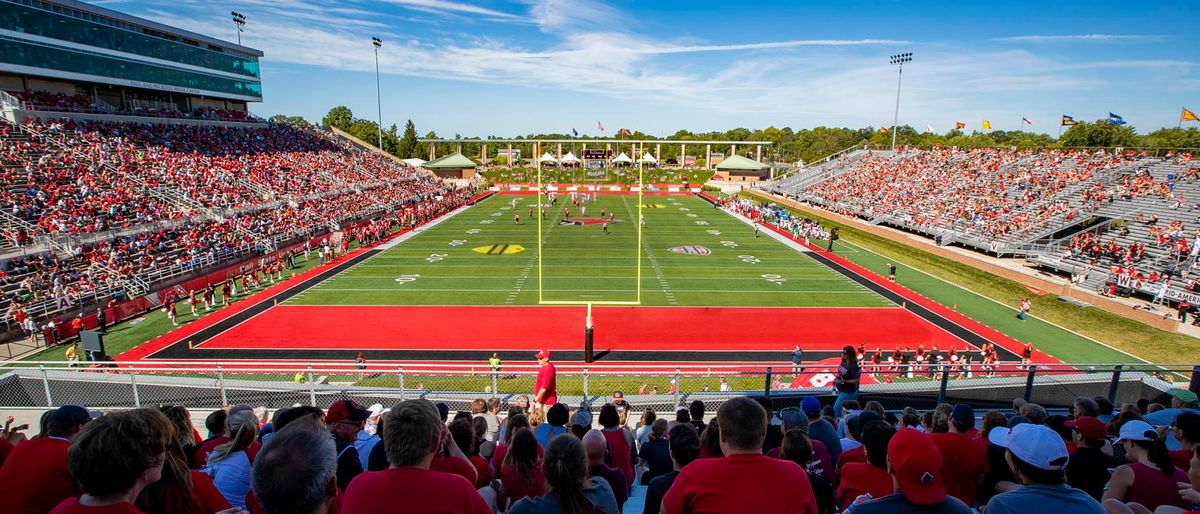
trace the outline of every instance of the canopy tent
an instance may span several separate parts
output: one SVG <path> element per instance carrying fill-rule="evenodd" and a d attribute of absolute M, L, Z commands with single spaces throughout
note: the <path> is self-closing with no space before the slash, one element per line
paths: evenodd
<path fill-rule="evenodd" d="M 569 152 L 561 158 L 559 162 L 564 164 L 573 163 L 580 163 L 579 159 L 571 152 Z"/>
<path fill-rule="evenodd" d="M 622 152 L 617 157 L 612 160 L 613 163 L 625 163 L 630 164 L 634 162 L 626 153 Z"/>
<path fill-rule="evenodd" d="M 427 169 L 454 169 L 475 168 L 476 164 L 471 160 L 460 153 L 448 155 L 426 162 L 421 166 Z"/>
<path fill-rule="evenodd" d="M 550 153 L 546 152 L 539 159 L 539 163 L 558 163 L 559 161 L 553 157 Z"/>
<path fill-rule="evenodd" d="M 719 164 L 715 168 L 720 171 L 760 171 L 768 168 L 768 165 L 759 162 L 739 155 L 733 155 L 726 158 Z"/>
<path fill-rule="evenodd" d="M 411 158 L 407 159 L 401 159 L 404 163 L 415 168 L 416 167 L 420 167 L 427 162 L 426 161 L 418 158 Z"/>
<path fill-rule="evenodd" d="M 658 163 L 657 159 L 647 152 L 646 152 L 638 162 L 645 163 Z"/>

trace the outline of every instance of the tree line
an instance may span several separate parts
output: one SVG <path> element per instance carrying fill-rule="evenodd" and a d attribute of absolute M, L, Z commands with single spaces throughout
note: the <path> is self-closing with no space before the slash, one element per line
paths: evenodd
<path fill-rule="evenodd" d="M 1093 122 L 1080 122 L 1066 130 L 1058 137 L 1034 132 L 997 130 L 986 132 L 953 130 L 943 134 L 918 131 L 911 126 L 896 127 L 896 145 L 929 148 L 937 146 L 966 148 L 1015 147 L 1024 149 L 1098 147 L 1200 149 L 1200 128 L 1164 128 L 1142 135 L 1129 125 L 1110 125 L 1104 118 Z M 730 141 L 730 145 L 714 145 L 713 152 L 730 153 L 732 144 L 741 141 L 769 141 L 774 144 L 763 149 L 765 162 L 810 162 L 850 147 L 866 144 L 876 148 L 885 148 L 891 145 L 892 134 L 875 128 L 818 127 L 807 129 L 778 128 L 773 126 L 762 129 L 736 128 L 724 131 L 696 132 L 681 130 L 663 137 L 632 130 L 623 139 L 653 139 Z M 395 123 L 382 132 L 383 150 L 402 158 L 428 158 L 428 144 L 419 143 L 414 122 L 407 120 L 402 135 Z M 374 121 L 355 117 L 347 106 L 336 106 L 321 119 L 322 126 L 339 128 L 370 144 L 376 144 L 379 139 L 378 124 Z M 479 159 L 482 145 L 490 139 L 502 139 L 496 135 L 463 142 L 462 151 L 468 158 Z M 611 139 L 611 137 L 575 137 L 568 133 L 539 133 L 515 136 L 510 139 Z M 679 144 L 663 145 L 660 157 L 663 161 L 678 162 L 680 150 Z M 304 123 L 304 118 L 276 115 L 269 120 L 278 123 Z M 441 143 L 436 148 L 438 157 L 453 152 L 457 147 L 451 143 Z M 488 144 L 486 157 L 492 161 L 505 144 Z M 688 147 L 688 155 L 704 158 L 704 148 Z M 754 148 L 741 146 L 738 153 L 754 158 Z M 439 138 L 435 132 L 430 131 L 423 138 Z M 522 157 L 532 157 L 527 148 L 522 150 Z M 646 145 L 646 151 L 655 154 L 654 146 Z M 547 147 L 542 150 L 554 153 L 555 148 Z M 621 148 L 628 153 L 631 148 Z"/>

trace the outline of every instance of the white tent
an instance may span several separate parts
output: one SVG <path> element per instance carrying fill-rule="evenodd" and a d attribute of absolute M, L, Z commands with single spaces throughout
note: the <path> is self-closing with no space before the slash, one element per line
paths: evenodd
<path fill-rule="evenodd" d="M 558 160 L 556 159 L 550 154 L 546 152 L 539 158 L 539 162 L 544 163 L 558 163 Z"/>
<path fill-rule="evenodd" d="M 657 159 L 647 152 L 643 156 L 638 162 L 645 163 L 657 163 Z"/>
<path fill-rule="evenodd" d="M 612 160 L 613 163 L 633 163 L 633 161 L 626 153 L 622 152 L 617 157 Z"/>
<path fill-rule="evenodd" d="M 580 163 L 579 159 L 572 153 L 570 152 L 563 156 L 559 161 L 564 164 L 575 163 Z"/>
<path fill-rule="evenodd" d="M 414 167 L 414 168 L 422 166 L 426 161 L 421 159 L 415 158 L 411 158 L 407 159 L 403 159 L 402 161 L 410 166 Z"/>

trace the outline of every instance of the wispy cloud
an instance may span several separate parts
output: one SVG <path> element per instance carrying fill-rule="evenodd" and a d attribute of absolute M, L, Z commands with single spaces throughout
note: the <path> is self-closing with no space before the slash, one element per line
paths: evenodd
<path fill-rule="evenodd" d="M 1057 42 L 1119 42 L 1123 41 L 1132 42 L 1158 42 L 1166 40 L 1169 36 L 1157 35 L 1129 35 L 1107 34 L 1085 34 L 1081 35 L 1028 35 L 993 38 L 992 41 L 1006 42 L 1052 43 Z"/>
<path fill-rule="evenodd" d="M 383 0 L 384 2 L 394 4 L 424 12 L 441 13 L 472 14 L 501 19 L 519 19 L 517 15 L 494 10 L 466 3 L 443 0 Z"/>

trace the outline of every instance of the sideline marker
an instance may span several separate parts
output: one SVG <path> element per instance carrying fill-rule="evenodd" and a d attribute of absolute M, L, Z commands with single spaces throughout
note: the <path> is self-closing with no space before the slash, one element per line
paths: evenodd
<path fill-rule="evenodd" d="M 188 349 L 190 350 L 194 349 L 194 345 L 192 340 L 189 340 L 187 344 L 188 345 Z"/>

